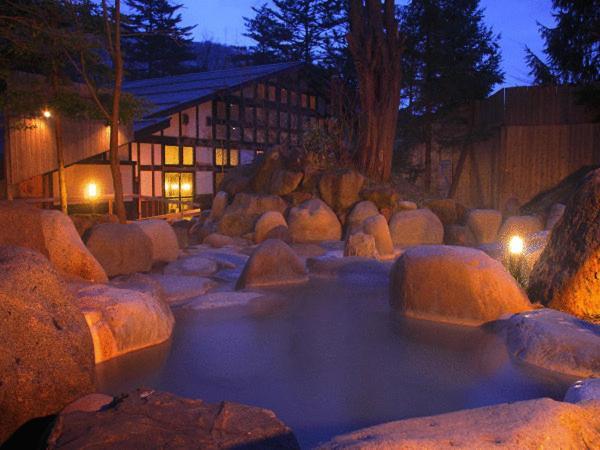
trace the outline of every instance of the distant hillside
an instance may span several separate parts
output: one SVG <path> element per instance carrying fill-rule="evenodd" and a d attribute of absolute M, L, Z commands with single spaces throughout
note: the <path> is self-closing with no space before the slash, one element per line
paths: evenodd
<path fill-rule="evenodd" d="M 248 65 L 248 50 L 246 47 L 232 46 L 218 43 L 207 40 L 205 41 L 192 43 L 192 51 L 196 56 L 195 60 L 189 63 L 194 66 L 194 70 L 203 71 L 209 71 L 223 69 Z"/>

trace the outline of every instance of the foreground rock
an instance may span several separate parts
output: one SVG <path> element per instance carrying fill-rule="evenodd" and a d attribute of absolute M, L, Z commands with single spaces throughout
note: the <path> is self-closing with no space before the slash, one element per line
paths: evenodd
<path fill-rule="evenodd" d="M 355 205 L 346 218 L 346 237 L 356 232 L 362 231 L 363 222 L 370 217 L 378 215 L 379 211 L 376 205 L 370 201 L 361 201 Z"/>
<path fill-rule="evenodd" d="M 560 449 L 597 448 L 600 444 L 600 402 L 584 406 L 575 405 L 544 398 L 540 399 L 485 407 L 426 417 L 397 421 L 364 429 L 338 437 L 319 448 L 322 449 L 409 449 L 472 448 L 476 449 L 499 448 L 530 449 L 553 448 Z"/>
<path fill-rule="evenodd" d="M 507 320 L 502 326 L 506 333 L 507 345 L 514 357 L 526 363 L 556 372 L 583 377 L 600 377 L 600 326 L 583 321 L 564 313 L 547 309 L 543 309 L 516 315 Z"/>
<path fill-rule="evenodd" d="M 377 250 L 380 256 L 387 257 L 394 254 L 394 246 L 388 224 L 384 216 L 380 214 L 368 218 L 364 221 L 363 228 L 364 232 L 374 237 Z"/>
<path fill-rule="evenodd" d="M 88 248 L 104 269 L 109 277 L 147 271 L 151 270 L 152 264 L 153 250 L 152 241 L 137 224 L 125 224 L 107 223 L 94 226 L 89 232 L 86 242 Z"/>
<path fill-rule="evenodd" d="M 97 363 L 137 350 L 158 344 L 168 340 L 171 335 L 174 323 L 174 319 L 170 309 L 161 298 L 147 291 L 141 291 L 129 289 L 123 289 L 105 285 L 93 285 L 79 290 L 77 294 L 78 299 L 77 303 L 84 315 L 92 335 L 95 359 Z"/>
<path fill-rule="evenodd" d="M 528 294 L 533 301 L 538 301 L 547 306 L 574 314 L 581 317 L 600 317 L 600 168 L 589 174 L 573 197 L 566 209 L 562 218 L 556 225 L 551 233 L 549 242 L 541 255 L 532 272 L 528 289 Z"/>
<path fill-rule="evenodd" d="M 30 248 L 46 256 L 59 271 L 95 282 L 107 282 L 107 276 L 105 271 L 83 243 L 73 223 L 69 217 L 58 211 L 35 208 L 16 202 L 12 204 L 0 202 L 0 245 L 13 245 Z"/>
<path fill-rule="evenodd" d="M 470 211 L 467 217 L 467 226 L 473 233 L 479 244 L 489 244 L 495 241 L 502 222 L 502 215 L 498 210 L 484 209 L 477 209 Z"/>
<path fill-rule="evenodd" d="M 303 203 L 297 207 L 291 209 L 288 218 L 288 225 L 293 241 L 301 243 L 322 241 L 327 240 L 340 240 L 342 234 L 340 222 L 334 212 L 322 201 L 318 199 L 312 199 Z"/>
<path fill-rule="evenodd" d="M 390 275 L 390 302 L 393 308 L 405 315 L 423 319 L 472 325 L 476 325 L 495 320 L 504 314 L 521 312 L 532 309 L 532 305 L 513 277 L 509 274 L 501 263 L 491 258 L 481 251 L 464 247 L 440 246 L 424 246 L 409 249 L 395 262 Z"/>
<path fill-rule="evenodd" d="M 600 401 L 600 378 L 589 378 L 591 379 L 581 380 L 576 382 L 570 387 L 565 395 L 564 400 L 565 402 L 576 403 L 593 400 Z"/>
<path fill-rule="evenodd" d="M 45 257 L 33 250 L 3 245 L 0 249 L 0 443 L 4 442 L 16 429 L 31 419 L 56 413 L 73 400 L 94 390 L 94 356 L 91 336 L 83 316 L 77 307 L 74 299 L 58 274 Z"/>
<path fill-rule="evenodd" d="M 172 227 L 165 220 L 144 220 L 136 222 L 136 224 L 152 242 L 152 259 L 153 263 L 160 262 L 171 262 L 177 259 L 179 252 L 179 246 L 177 236 Z"/>
<path fill-rule="evenodd" d="M 267 195 L 240 193 L 235 196 L 231 205 L 228 206 L 218 224 L 217 229 L 219 233 L 233 237 L 238 237 L 253 232 L 256 221 L 262 214 L 268 211 L 276 211 L 280 213 L 285 212 L 287 205 L 282 198 L 274 195 Z"/>
<path fill-rule="evenodd" d="M 254 239 L 256 243 L 260 243 L 264 241 L 267 237 L 270 231 L 277 227 L 281 226 L 288 227 L 285 219 L 281 213 L 276 211 L 268 211 L 260 216 L 256 223 L 254 233 Z"/>
<path fill-rule="evenodd" d="M 393 215 L 389 224 L 389 228 L 394 245 L 405 246 L 431 244 L 443 244 L 444 231 L 442 223 L 436 215 L 428 209 L 418 209 L 416 210 L 402 211 Z"/>
<path fill-rule="evenodd" d="M 303 263 L 293 250 L 286 244 L 279 240 L 271 239 L 260 244 L 249 258 L 236 285 L 236 289 L 243 289 L 249 287 L 270 286 L 284 284 L 304 282 L 308 280 L 307 273 Z"/>
<path fill-rule="evenodd" d="M 150 390 L 138 390 L 130 393 L 97 412 L 77 412 L 61 415 L 48 440 L 48 449 L 108 448 L 131 449 L 141 448 L 150 449 L 178 448 L 185 449 L 199 448 L 210 449 L 299 449 L 298 443 L 291 429 L 284 424 L 269 410 L 229 402 L 211 403 L 179 397 L 172 394 Z"/>

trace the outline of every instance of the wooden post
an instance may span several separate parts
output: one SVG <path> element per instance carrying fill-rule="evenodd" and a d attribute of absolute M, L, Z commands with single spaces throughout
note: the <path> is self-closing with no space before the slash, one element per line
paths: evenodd
<path fill-rule="evenodd" d="M 4 131 L 5 136 L 4 143 L 5 141 L 4 154 L 5 177 L 6 187 L 6 199 L 9 201 L 13 201 L 12 180 L 11 153 L 10 134 L 10 128 L 9 130 L 10 122 L 9 118 L 6 113 L 4 117 L 5 122 Z"/>

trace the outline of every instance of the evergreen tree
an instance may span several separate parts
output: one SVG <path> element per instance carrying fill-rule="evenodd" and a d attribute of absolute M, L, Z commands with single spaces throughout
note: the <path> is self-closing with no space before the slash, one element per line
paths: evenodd
<path fill-rule="evenodd" d="M 539 25 L 540 32 L 545 44 L 544 52 L 546 56 L 545 61 L 526 48 L 526 59 L 530 68 L 530 73 L 534 78 L 536 84 L 577 84 L 582 85 L 600 82 L 600 0 L 553 0 L 554 17 L 557 25 L 553 28 Z"/>
<path fill-rule="evenodd" d="M 485 98 L 496 84 L 503 81 L 503 74 L 500 68 L 499 39 L 485 23 L 479 0 L 414 0 L 401 10 L 402 30 L 406 37 L 406 49 L 403 62 L 405 81 L 403 91 L 404 116 L 408 118 L 403 129 L 403 138 L 424 143 L 426 148 L 425 157 L 425 189 L 431 189 L 431 155 L 433 143 L 442 123 L 450 118 L 457 109 L 475 100 Z"/>
<path fill-rule="evenodd" d="M 125 0 L 131 12 L 128 17 L 123 40 L 126 64 L 126 69 L 132 78 L 151 78 L 181 73 L 192 70 L 193 66 L 190 62 L 195 58 L 192 49 L 191 31 L 195 26 L 181 27 L 181 14 L 178 12 L 182 6 L 181 4 L 173 4 L 168 0 Z"/>

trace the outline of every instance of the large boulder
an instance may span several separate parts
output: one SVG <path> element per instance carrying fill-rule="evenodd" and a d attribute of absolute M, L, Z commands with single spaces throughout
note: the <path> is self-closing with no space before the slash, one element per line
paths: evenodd
<path fill-rule="evenodd" d="M 227 192 L 222 191 L 218 191 L 213 200 L 209 216 L 208 217 L 209 220 L 217 221 L 220 220 L 224 213 L 227 206 L 229 197 Z"/>
<path fill-rule="evenodd" d="M 312 242 L 328 240 L 340 240 L 342 234 L 341 225 L 335 213 L 322 201 L 318 199 L 312 199 L 290 210 L 288 218 L 288 225 L 292 238 L 294 242 Z"/>
<path fill-rule="evenodd" d="M 77 307 L 74 299 L 59 275 L 45 257 L 33 250 L 3 245 L 0 249 L 0 444 L 6 440 L 16 429 L 31 419 L 54 414 L 79 397 L 94 391 L 94 356 L 91 336 L 83 316 Z"/>
<path fill-rule="evenodd" d="M 86 234 L 87 231 L 95 225 L 101 223 L 118 223 L 119 221 L 117 216 L 113 214 L 71 214 L 69 215 L 79 235 L 82 237 Z"/>
<path fill-rule="evenodd" d="M 506 219 L 502 225 L 498 233 L 498 241 L 503 242 L 508 242 L 512 236 L 518 235 L 516 236 L 524 237 L 540 231 L 544 229 L 543 223 L 539 217 L 535 216 L 511 216 Z"/>
<path fill-rule="evenodd" d="M 517 360 L 551 371 L 582 377 L 600 377 L 600 326 L 576 318 L 565 313 L 549 309 L 542 309 L 515 315 L 505 321 L 502 326 L 506 336 L 508 349 Z"/>
<path fill-rule="evenodd" d="M 376 245 L 375 239 L 372 235 L 361 232 L 358 232 L 351 234 L 346 238 L 344 250 L 344 257 L 350 257 L 354 256 L 368 258 L 378 258 L 379 254 Z"/>
<path fill-rule="evenodd" d="M 426 205 L 428 209 L 435 213 L 445 226 L 462 222 L 467 210 L 465 206 L 453 199 L 437 199 L 431 201 Z"/>
<path fill-rule="evenodd" d="M 176 260 L 179 254 L 179 243 L 173 227 L 163 220 L 145 220 L 136 222 L 143 232 L 152 242 L 152 259 L 153 263 L 160 262 L 170 262 Z"/>
<path fill-rule="evenodd" d="M 254 231 L 254 240 L 256 243 L 260 243 L 267 239 L 268 233 L 275 228 L 281 226 L 288 227 L 285 219 L 281 213 L 276 211 L 268 211 L 261 215 L 259 219 L 257 220 Z"/>
<path fill-rule="evenodd" d="M 270 183 L 269 193 L 281 196 L 290 194 L 296 190 L 302 180 L 303 176 L 303 172 L 296 172 L 283 169 L 280 169 L 275 171 L 271 180 Z"/>
<path fill-rule="evenodd" d="M 475 236 L 479 244 L 489 244 L 495 241 L 502 222 L 502 215 L 500 211 L 489 209 L 476 209 L 469 212 L 467 218 L 467 225 Z"/>
<path fill-rule="evenodd" d="M 48 258 L 60 272 L 96 282 L 107 282 L 107 276 L 105 271 L 83 243 L 73 223 L 69 217 L 59 211 L 39 209 L 15 202 L 13 204 L 5 202 L 0 204 L 0 245 L 12 245 L 29 248 L 39 252 Z"/>
<path fill-rule="evenodd" d="M 552 230 L 549 241 L 532 272 L 528 288 L 528 293 L 531 299 L 553 308 L 561 310 L 583 317 L 600 317 L 600 168 L 587 176 L 567 207 L 562 218 Z"/>
<path fill-rule="evenodd" d="M 270 239 L 260 244 L 254 251 L 248 260 L 236 284 L 236 289 L 243 289 L 249 287 L 269 286 L 276 285 L 304 282 L 308 280 L 306 268 L 303 263 L 293 250 L 288 245 L 281 241 L 274 239 Z"/>
<path fill-rule="evenodd" d="M 600 402 L 584 405 L 577 405 L 555 401 L 547 398 L 517 402 L 464 410 L 433 416 L 408 419 L 378 425 L 337 437 L 320 447 L 321 450 L 330 449 L 360 449 L 364 450 L 389 449 L 424 450 L 459 448 L 488 449 L 495 448 L 520 449 L 538 449 L 545 448 L 568 449 L 584 449 L 598 448 L 600 444 Z"/>
<path fill-rule="evenodd" d="M 174 318 L 168 305 L 159 297 L 146 290 L 123 289 L 106 285 L 93 285 L 79 289 L 77 293 L 78 300 L 77 304 L 83 313 L 93 337 L 95 359 L 97 363 L 137 350 L 158 344 L 168 340 L 171 335 L 174 323 Z"/>
<path fill-rule="evenodd" d="M 547 215 L 545 229 L 550 230 L 554 228 L 554 227 L 562 217 L 566 208 L 566 205 L 559 203 L 557 203 L 552 205 Z"/>
<path fill-rule="evenodd" d="M 388 224 L 384 216 L 380 214 L 368 218 L 364 221 L 363 228 L 364 233 L 371 235 L 374 238 L 377 250 L 380 256 L 385 257 L 394 254 L 394 246 Z"/>
<path fill-rule="evenodd" d="M 407 246 L 429 244 L 443 244 L 444 230 L 442 223 L 434 213 L 428 209 L 416 209 L 418 210 L 401 211 L 394 214 L 391 219 L 389 225 L 390 231 L 394 245 L 403 246 Z"/>
<path fill-rule="evenodd" d="M 208 449 L 299 449 L 298 443 L 291 429 L 279 420 L 272 411 L 230 402 L 211 403 L 179 397 L 169 393 L 151 390 L 138 390 L 124 395 L 98 411 L 85 412 L 81 411 L 61 415 L 61 420 L 57 421 L 48 440 L 48 449 L 112 448 L 127 449 L 151 448 Z"/>
<path fill-rule="evenodd" d="M 107 223 L 94 226 L 88 233 L 86 244 L 88 248 L 110 277 L 138 272 L 146 272 L 151 269 L 153 261 L 153 247 L 152 240 L 143 232 L 141 227 L 135 224 L 127 224 Z"/>
<path fill-rule="evenodd" d="M 465 247 L 441 246 L 423 246 L 409 249 L 395 262 L 390 275 L 390 302 L 393 308 L 408 316 L 438 321 L 472 325 L 476 325 L 495 320 L 507 313 L 516 313 L 529 310 L 533 308 L 526 296 L 515 280 L 501 263 L 491 258 L 481 251 Z"/>
<path fill-rule="evenodd" d="M 347 236 L 362 230 L 363 223 L 368 218 L 379 214 L 377 207 L 373 202 L 365 200 L 359 202 L 355 205 L 347 216 L 345 224 L 346 228 L 346 234 Z"/>
<path fill-rule="evenodd" d="M 263 240 L 272 239 L 277 239 L 289 244 L 292 242 L 291 234 L 287 225 L 278 225 L 267 232 Z"/>
<path fill-rule="evenodd" d="M 349 169 L 342 169 L 337 171 L 324 174 L 319 181 L 319 192 L 323 200 L 335 211 L 340 213 L 346 210 L 359 201 L 359 194 L 365 181 L 365 177 L 355 170 Z"/>
<path fill-rule="evenodd" d="M 219 233 L 234 237 L 243 235 L 253 232 L 256 221 L 262 214 L 268 211 L 276 211 L 283 214 L 287 208 L 286 202 L 280 197 L 273 195 L 268 195 L 241 193 L 236 195 L 232 204 L 227 207 L 223 216 L 219 222 L 217 229 Z"/>

